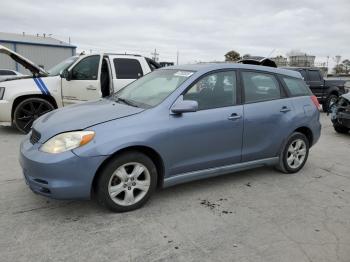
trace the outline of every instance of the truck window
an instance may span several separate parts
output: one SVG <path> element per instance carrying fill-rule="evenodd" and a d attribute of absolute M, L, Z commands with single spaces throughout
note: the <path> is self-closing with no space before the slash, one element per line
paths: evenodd
<path fill-rule="evenodd" d="M 100 55 L 96 55 L 92 56 L 89 56 L 83 59 L 76 65 L 74 67 L 72 70 L 72 80 L 97 80 L 98 76 L 98 71 L 100 59 Z"/>
<path fill-rule="evenodd" d="M 116 73 L 117 80 L 118 79 L 137 79 L 144 75 L 140 64 L 138 60 L 134 59 L 120 58 L 115 58 L 113 61 Z"/>
<path fill-rule="evenodd" d="M 306 71 L 304 70 L 299 70 L 299 71 L 305 81 L 307 79 L 306 76 Z"/>
<path fill-rule="evenodd" d="M 320 75 L 319 71 L 315 70 L 310 70 L 308 71 L 309 75 L 309 81 L 321 81 Z"/>
<path fill-rule="evenodd" d="M 298 79 L 287 77 L 282 77 L 283 80 L 289 92 L 292 97 L 299 96 L 307 96 L 311 95 L 311 93 L 310 91 L 303 80 L 302 79 Z"/>

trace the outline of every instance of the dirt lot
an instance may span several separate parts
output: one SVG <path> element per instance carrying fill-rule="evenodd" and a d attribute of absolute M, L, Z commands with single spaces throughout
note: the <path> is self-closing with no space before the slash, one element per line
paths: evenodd
<path fill-rule="evenodd" d="M 300 173 L 293 175 L 282 174 L 270 168 L 262 168 L 191 183 L 159 191 L 144 208 L 133 212 L 121 214 L 113 214 L 96 205 L 93 201 L 55 201 L 33 194 L 25 184 L 21 172 L 17 159 L 19 143 L 23 137 L 10 127 L 0 127 L 0 261 L 213 261 L 291 261 L 295 262 L 312 261 L 350 261 L 350 135 L 340 135 L 335 133 L 328 118 L 323 113 L 322 118 L 323 127 L 321 139 L 317 145 L 312 148 L 308 162 Z"/>

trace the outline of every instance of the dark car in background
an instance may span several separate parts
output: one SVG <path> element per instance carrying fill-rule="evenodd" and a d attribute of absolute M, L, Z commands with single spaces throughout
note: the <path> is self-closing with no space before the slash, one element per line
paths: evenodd
<path fill-rule="evenodd" d="M 331 118 L 335 131 L 339 133 L 348 133 L 350 130 L 350 93 L 349 93 L 342 95 L 336 102 L 331 104 L 329 112 L 331 113 Z"/>
<path fill-rule="evenodd" d="M 320 70 L 316 68 L 304 67 L 286 67 L 286 69 L 297 71 L 301 74 L 307 84 L 313 93 L 318 99 L 323 108 L 323 111 L 326 112 L 328 111 L 330 104 L 331 104 L 337 101 L 338 97 L 345 93 L 346 93 L 345 86 L 346 81 L 342 80 L 332 80 L 324 79 L 322 74 Z"/>

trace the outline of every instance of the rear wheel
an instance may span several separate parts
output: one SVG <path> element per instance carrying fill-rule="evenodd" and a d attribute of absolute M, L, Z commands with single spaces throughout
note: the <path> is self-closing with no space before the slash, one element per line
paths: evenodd
<path fill-rule="evenodd" d="M 309 142 L 305 135 L 298 132 L 294 132 L 289 138 L 280 155 L 279 165 L 276 167 L 281 171 L 285 173 L 295 173 L 299 171 L 305 164 L 307 160 L 309 152 Z"/>
<path fill-rule="evenodd" d="M 115 212 L 124 212 L 133 210 L 141 207 L 149 198 L 156 188 L 157 172 L 155 165 L 150 158 L 143 154 L 138 152 L 129 152 L 118 156 L 110 162 L 107 165 L 102 171 L 97 182 L 97 189 L 96 187 L 98 201 L 109 209 Z"/>
<path fill-rule="evenodd" d="M 55 107 L 48 101 L 44 99 L 40 98 L 27 98 L 18 104 L 14 111 L 13 121 L 16 128 L 22 132 L 27 133 L 29 132 L 34 121 L 39 117 L 55 109 Z"/>

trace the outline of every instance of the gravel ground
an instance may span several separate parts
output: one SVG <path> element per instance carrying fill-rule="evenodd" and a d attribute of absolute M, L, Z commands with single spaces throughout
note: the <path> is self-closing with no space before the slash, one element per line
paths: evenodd
<path fill-rule="evenodd" d="M 108 212 L 92 201 L 55 201 L 33 194 L 24 182 L 17 159 L 19 143 L 23 137 L 10 127 L 0 127 L 0 247 L 1 261 L 180 261 L 266 261 L 271 262 L 294 261 L 350 261 L 350 135 L 342 135 L 335 133 L 328 118 L 323 113 L 322 118 L 323 127 L 321 139 L 312 149 L 307 163 L 302 171 L 294 175 L 282 174 L 271 168 L 262 168 L 195 182 L 158 191 L 143 208 L 130 213 L 116 214 Z"/>

